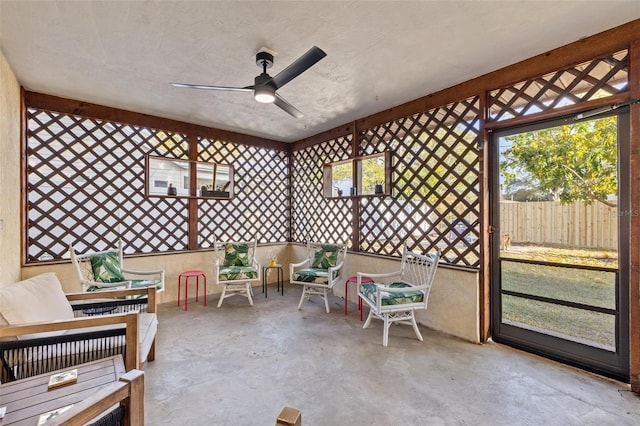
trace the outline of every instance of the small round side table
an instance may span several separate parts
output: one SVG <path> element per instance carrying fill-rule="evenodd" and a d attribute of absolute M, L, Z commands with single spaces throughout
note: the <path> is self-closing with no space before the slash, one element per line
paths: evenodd
<path fill-rule="evenodd" d="M 178 281 L 178 292 L 177 305 L 180 306 L 180 290 L 182 278 L 184 278 L 185 290 L 185 311 L 189 310 L 188 309 L 188 284 L 189 278 L 194 277 L 196 278 L 196 296 L 195 301 L 198 302 L 198 294 L 199 280 L 202 276 L 204 280 L 203 292 L 204 302 L 204 306 L 207 306 L 207 296 L 206 281 L 206 277 L 205 273 L 201 270 L 191 270 L 189 271 L 185 271 L 179 274 Z"/>
<path fill-rule="evenodd" d="M 351 276 L 346 280 L 345 285 L 345 296 L 344 298 L 345 302 L 344 304 L 345 316 L 348 316 L 348 306 L 347 308 L 348 300 L 348 283 L 357 283 L 357 276 Z M 358 296 L 358 306 L 360 313 L 360 321 L 363 321 L 362 308 L 362 299 Z M 364 276 L 361 280 L 362 283 L 371 283 L 375 282 L 370 278 Z"/>

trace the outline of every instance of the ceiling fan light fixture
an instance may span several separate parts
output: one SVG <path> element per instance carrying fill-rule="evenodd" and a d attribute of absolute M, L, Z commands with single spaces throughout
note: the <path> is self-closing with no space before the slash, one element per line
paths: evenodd
<path fill-rule="evenodd" d="M 256 101 L 263 103 L 273 103 L 275 100 L 275 89 L 269 86 L 265 86 L 261 87 L 256 87 L 254 93 L 254 97 Z"/>

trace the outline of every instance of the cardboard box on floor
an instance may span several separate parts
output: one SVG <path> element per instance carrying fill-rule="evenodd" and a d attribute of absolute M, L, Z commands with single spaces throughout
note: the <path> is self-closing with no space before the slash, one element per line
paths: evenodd
<path fill-rule="evenodd" d="M 284 407 L 278 416 L 276 426 L 302 426 L 301 417 L 301 412 L 294 408 L 288 407 Z"/>

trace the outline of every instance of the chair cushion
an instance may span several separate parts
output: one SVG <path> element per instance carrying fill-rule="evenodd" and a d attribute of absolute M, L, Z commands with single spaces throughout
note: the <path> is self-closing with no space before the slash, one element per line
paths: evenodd
<path fill-rule="evenodd" d="M 94 280 L 99 282 L 110 283 L 125 281 L 125 278 L 122 273 L 119 257 L 119 252 L 114 251 L 91 255 L 90 259 Z"/>
<path fill-rule="evenodd" d="M 384 291 L 381 292 L 381 305 L 392 305 L 412 303 L 418 303 L 424 301 L 424 293 L 420 291 L 409 291 L 411 290 L 405 292 L 391 293 Z M 409 284 L 401 282 L 395 282 L 391 284 L 362 284 L 362 293 L 370 300 L 375 303 L 377 303 L 377 285 L 393 288 L 408 288 L 414 287 Z"/>
<path fill-rule="evenodd" d="M 319 268 L 310 268 L 306 269 L 295 271 L 292 277 L 293 281 L 305 282 L 319 284 L 329 284 L 328 274 L 328 270 Z M 336 277 L 338 274 L 336 271 Z"/>
<path fill-rule="evenodd" d="M 159 291 L 162 287 L 162 280 L 158 279 L 153 280 L 137 279 L 132 279 L 128 281 L 132 282 L 131 283 L 131 288 L 144 288 L 151 287 L 155 286 Z"/>
<path fill-rule="evenodd" d="M 339 247 L 335 245 L 322 245 L 321 247 L 317 248 L 315 252 L 313 261 L 310 268 L 328 269 L 329 267 L 336 266 L 339 251 Z"/>
<path fill-rule="evenodd" d="M 249 266 L 249 245 L 245 243 L 227 243 L 225 246 L 225 256 L 223 264 L 225 266 Z"/>
<path fill-rule="evenodd" d="M 156 313 L 141 313 L 139 319 L 139 347 L 140 361 L 145 362 L 155 338 L 157 331 L 158 322 Z"/>
<path fill-rule="evenodd" d="M 254 267 L 246 266 L 229 266 L 227 267 L 221 267 L 219 273 L 219 281 L 228 281 L 248 279 L 256 279 L 258 276 L 258 272 Z"/>
<path fill-rule="evenodd" d="M 8 324 L 13 325 L 41 322 L 50 322 L 58 320 L 69 320 L 74 318 L 73 310 L 65 295 L 61 285 L 54 272 L 46 273 L 18 282 L 0 288 L 0 312 Z M 55 336 L 64 334 L 64 330 L 57 332 L 38 333 L 37 337 Z M 18 339 L 26 339 L 37 335 L 23 335 Z"/>

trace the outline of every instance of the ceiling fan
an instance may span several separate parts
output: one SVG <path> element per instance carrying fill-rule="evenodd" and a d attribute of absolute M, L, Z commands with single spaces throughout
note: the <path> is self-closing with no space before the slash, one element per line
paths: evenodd
<path fill-rule="evenodd" d="M 170 83 L 176 87 L 209 90 L 232 91 L 244 91 L 249 92 L 253 91 L 255 100 L 262 103 L 273 103 L 280 108 L 295 118 L 302 118 L 304 114 L 279 95 L 276 91 L 311 67 L 320 60 L 326 56 L 326 52 L 315 46 L 308 51 L 274 77 L 267 74 L 267 69 L 272 67 L 273 63 L 273 56 L 270 52 L 261 51 L 256 54 L 256 64 L 264 70 L 260 75 L 256 76 L 254 81 L 254 85 L 242 87 L 232 87 L 200 85 L 181 83 Z"/>

